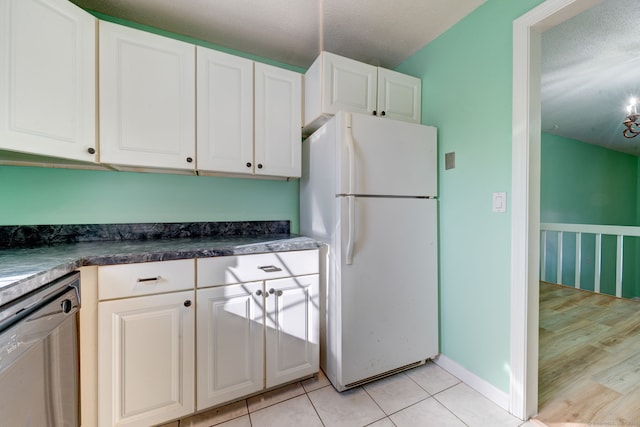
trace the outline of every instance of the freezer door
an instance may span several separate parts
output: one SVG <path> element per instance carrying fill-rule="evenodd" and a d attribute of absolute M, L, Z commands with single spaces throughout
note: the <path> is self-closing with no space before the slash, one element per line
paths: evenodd
<path fill-rule="evenodd" d="M 340 135 L 340 146 L 337 162 L 340 166 L 339 177 L 337 181 L 337 194 L 419 196 L 437 196 L 437 128 L 360 114 L 340 113 L 337 117 Z"/>
<path fill-rule="evenodd" d="M 437 355 L 438 351 L 437 235 L 437 201 L 432 199 L 392 199 L 355 197 L 353 221 L 349 220 L 348 197 L 341 197 L 338 202 L 341 215 L 341 229 L 340 266 L 335 273 L 337 295 L 328 298 L 339 298 L 335 306 L 339 312 L 340 324 L 338 382 L 344 386 Z M 351 265 L 346 262 L 346 244 L 352 231 L 353 247 Z"/>

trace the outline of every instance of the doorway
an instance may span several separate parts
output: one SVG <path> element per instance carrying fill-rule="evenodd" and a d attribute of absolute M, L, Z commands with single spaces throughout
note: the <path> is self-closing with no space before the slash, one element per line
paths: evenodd
<path fill-rule="evenodd" d="M 539 305 L 540 197 L 540 134 L 541 126 L 540 85 L 541 33 L 601 2 L 603 0 L 548 0 L 514 21 L 513 32 L 512 178 L 511 269 L 511 371 L 510 412 L 526 420 L 537 412 L 538 398 L 538 327 Z"/>

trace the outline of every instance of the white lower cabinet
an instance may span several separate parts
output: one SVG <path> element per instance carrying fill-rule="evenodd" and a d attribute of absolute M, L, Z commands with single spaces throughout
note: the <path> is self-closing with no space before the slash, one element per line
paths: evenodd
<path fill-rule="evenodd" d="M 311 251 L 278 253 L 276 257 L 269 254 L 222 257 L 198 260 L 197 321 L 198 348 L 196 365 L 198 374 L 197 395 L 197 411 L 317 373 L 319 369 L 319 295 L 318 250 Z M 264 280 L 229 284 L 212 282 L 206 282 L 207 278 L 227 276 L 232 277 L 256 277 Z M 290 262 L 294 259 L 299 262 L 296 266 L 306 266 L 307 274 L 287 278 Z M 277 262 L 266 264 L 262 262 L 271 258 Z M 233 273 L 238 266 L 245 271 Z M 213 287 L 203 288 L 204 282 Z"/>
<path fill-rule="evenodd" d="M 265 387 L 269 388 L 292 381 L 318 372 L 319 366 L 319 275 L 312 275 L 280 279 L 265 282 L 265 364 L 266 368 L 265 377 Z"/>
<path fill-rule="evenodd" d="M 99 411 L 100 426 L 148 426 L 193 413 L 194 408 L 194 371 L 193 367 L 194 353 L 195 312 L 192 306 L 195 291 L 185 291 L 176 293 L 156 295 L 104 302 L 99 304 Z"/>
<path fill-rule="evenodd" d="M 83 392 L 82 415 L 90 426 L 96 410 L 99 427 L 121 426 L 132 427 L 157 425 L 279 385 L 312 375 L 319 371 L 319 250 L 296 251 L 106 266 L 97 267 L 97 292 L 88 292 L 81 313 L 81 344 L 85 367 L 97 362 L 97 378 L 83 383 L 88 390 Z M 91 347 L 92 335 L 87 332 L 90 325 L 97 334 L 97 353 Z M 97 307 L 97 322 L 92 314 Z M 98 409 L 92 411 L 94 401 Z"/>
<path fill-rule="evenodd" d="M 196 408 L 200 410 L 217 404 L 257 392 L 263 388 L 264 367 L 263 362 L 263 348 L 264 344 L 262 296 L 256 295 L 263 290 L 262 282 L 239 284 L 197 290 L 197 313 L 198 336 L 197 367 L 198 375 Z"/>
<path fill-rule="evenodd" d="M 98 284 L 100 299 L 107 295 L 115 299 L 98 301 L 98 425 L 102 427 L 113 426 L 146 427 L 191 414 L 194 410 L 195 389 L 195 315 L 194 260 L 189 260 L 107 266 L 98 268 Z"/>

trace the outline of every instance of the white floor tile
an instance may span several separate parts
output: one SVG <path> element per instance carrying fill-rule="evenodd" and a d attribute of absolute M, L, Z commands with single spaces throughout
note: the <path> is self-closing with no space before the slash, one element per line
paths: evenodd
<path fill-rule="evenodd" d="M 446 408 L 433 398 L 429 398 L 392 415 L 390 417 L 396 427 L 413 427 L 417 426 L 426 427 L 465 427 L 464 423 Z"/>
<path fill-rule="evenodd" d="M 394 423 L 388 418 L 384 418 L 384 419 L 378 421 L 371 424 L 367 425 L 367 427 L 396 427 Z"/>
<path fill-rule="evenodd" d="M 322 371 L 319 372 L 315 377 L 302 381 L 302 385 L 307 393 L 312 391 L 326 386 L 330 386 L 331 384 L 330 382 Z"/>
<path fill-rule="evenodd" d="M 251 413 L 250 415 L 252 427 L 322 427 L 322 423 L 309 399 L 306 395 L 302 395 Z"/>
<path fill-rule="evenodd" d="M 248 414 L 246 401 L 243 400 L 193 416 L 180 421 L 180 427 L 207 427 L 225 422 L 242 416 Z"/>
<path fill-rule="evenodd" d="M 367 384 L 363 387 L 366 391 L 382 409 L 388 415 L 394 413 L 429 397 L 429 394 L 407 376 L 402 373 Z"/>
<path fill-rule="evenodd" d="M 513 416 L 503 409 L 482 395 L 465 384 L 461 383 L 434 396 L 435 398 L 470 427 L 516 427 L 522 425 L 522 421 Z"/>
<path fill-rule="evenodd" d="M 528 421 L 523 423 L 520 427 L 547 427 L 547 425 L 540 421 L 538 420 L 532 419 Z"/>
<path fill-rule="evenodd" d="M 310 399 L 323 422 L 326 427 L 361 427 L 385 418 L 385 414 L 365 391 L 361 388 L 356 388 L 339 393 L 332 387 L 324 387 L 308 394 Z"/>
<path fill-rule="evenodd" d="M 429 360 L 426 364 L 412 369 L 406 372 L 407 375 L 429 393 L 433 395 L 453 386 L 461 382 L 455 377 L 448 372 Z"/>
<path fill-rule="evenodd" d="M 216 424 L 215 427 L 252 427 L 251 422 L 249 415 L 244 415 L 244 416 L 225 422 L 220 424 Z"/>
<path fill-rule="evenodd" d="M 281 387 L 247 399 L 247 405 L 250 413 L 261 409 L 295 397 L 304 394 L 305 391 L 300 383 L 298 382 Z"/>

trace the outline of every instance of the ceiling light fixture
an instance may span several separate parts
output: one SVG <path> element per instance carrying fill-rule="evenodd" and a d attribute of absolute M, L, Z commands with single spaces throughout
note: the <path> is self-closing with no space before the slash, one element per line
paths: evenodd
<path fill-rule="evenodd" d="M 635 137 L 640 134 L 640 125 L 637 120 L 640 118 L 640 114 L 638 114 L 636 106 L 637 106 L 638 100 L 635 98 L 631 98 L 630 103 L 627 107 L 627 114 L 626 118 L 623 123 L 626 128 L 623 132 L 624 137 L 629 138 Z"/>

